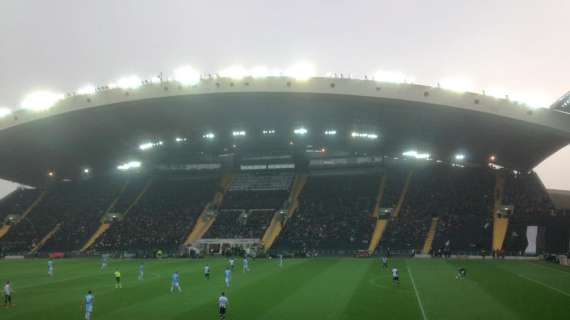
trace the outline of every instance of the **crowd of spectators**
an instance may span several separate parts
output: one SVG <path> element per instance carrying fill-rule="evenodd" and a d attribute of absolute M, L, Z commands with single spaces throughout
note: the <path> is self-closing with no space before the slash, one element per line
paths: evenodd
<path fill-rule="evenodd" d="M 97 242 L 94 249 L 100 251 L 125 250 L 170 250 L 175 249 L 182 244 L 206 204 L 211 201 L 218 187 L 218 179 L 160 179 L 156 178 L 151 184 L 144 195 L 120 221 L 113 222 L 110 228 Z M 137 197 L 130 192 L 125 195 L 133 200 Z M 138 181 L 146 186 L 147 182 Z M 142 188 L 134 187 L 140 192 Z"/>
<path fill-rule="evenodd" d="M 297 213 L 286 223 L 285 228 L 274 247 L 277 250 L 286 250 L 300 252 L 347 250 L 353 250 L 365 248 L 369 242 L 376 220 L 370 216 L 374 206 L 380 183 L 380 175 L 361 175 L 357 176 L 310 176 L 300 196 L 300 205 Z"/>

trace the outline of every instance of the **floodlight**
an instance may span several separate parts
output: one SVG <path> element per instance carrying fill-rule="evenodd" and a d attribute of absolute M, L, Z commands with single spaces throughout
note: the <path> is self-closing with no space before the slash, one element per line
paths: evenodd
<path fill-rule="evenodd" d="M 215 138 L 215 134 L 211 132 L 210 132 L 203 134 L 203 136 L 202 137 L 206 139 L 210 139 L 210 140 Z"/>
<path fill-rule="evenodd" d="M 351 133 L 351 137 L 355 138 L 359 138 L 364 139 L 374 140 L 378 139 L 378 135 L 374 133 L 358 132 L 354 131 L 352 132 Z"/>
<path fill-rule="evenodd" d="M 232 132 L 232 136 L 237 137 L 241 137 L 246 136 L 246 132 L 243 130 L 237 130 L 239 131 L 234 131 Z"/>
<path fill-rule="evenodd" d="M 90 173 L 90 169 L 88 168 L 84 168 L 83 171 L 84 174 L 89 174 Z"/>
<path fill-rule="evenodd" d="M 142 165 L 142 163 L 138 161 L 131 161 L 122 164 L 118 166 L 117 167 L 118 170 L 125 171 L 132 169 L 140 168 Z"/>
<path fill-rule="evenodd" d="M 508 97 L 508 93 L 504 89 L 500 88 L 489 88 L 491 89 L 487 89 L 484 91 L 485 95 L 499 99 L 505 99 Z"/>
<path fill-rule="evenodd" d="M 187 140 L 187 138 L 180 137 L 176 137 L 175 140 L 175 142 L 181 143 L 182 142 L 186 142 Z"/>
<path fill-rule="evenodd" d="M 306 81 L 316 76 L 316 69 L 313 64 L 306 62 L 300 62 L 287 69 L 286 72 L 286 76 L 291 77 L 299 81 Z"/>
<path fill-rule="evenodd" d="M 92 95 L 96 93 L 96 87 L 92 85 L 88 84 L 80 88 L 76 91 L 76 94 L 81 95 Z"/>
<path fill-rule="evenodd" d="M 163 142 L 161 141 L 157 141 L 155 142 L 146 142 L 139 145 L 139 149 L 144 151 L 145 150 L 151 149 L 159 146 L 163 145 Z"/>
<path fill-rule="evenodd" d="M 439 83 L 441 87 L 441 88 L 459 93 L 472 92 L 474 91 L 474 87 L 472 81 L 466 78 L 460 77 L 449 77 L 451 78 L 446 78 L 441 80 Z"/>
<path fill-rule="evenodd" d="M 410 150 L 410 151 L 403 152 L 402 155 L 406 157 L 410 157 L 412 158 L 426 160 L 430 159 L 431 155 L 428 153 L 420 153 L 414 150 Z"/>
<path fill-rule="evenodd" d="M 10 115 L 11 113 L 12 115 L 12 110 L 8 108 L 1 107 L 0 110 L 0 118 L 6 117 Z"/>
<path fill-rule="evenodd" d="M 514 101 L 525 105 L 530 108 L 536 109 L 541 108 L 548 108 L 550 105 L 550 101 L 547 96 L 546 98 L 544 95 L 538 94 L 526 94 L 522 95 L 513 95 L 510 99 Z"/>
<path fill-rule="evenodd" d="M 177 68 L 174 72 L 174 80 L 185 86 L 192 86 L 197 84 L 200 82 L 201 78 L 200 72 L 199 72 L 190 66 L 183 66 L 179 68 Z"/>
<path fill-rule="evenodd" d="M 374 75 L 374 80 L 380 82 L 399 83 L 397 84 L 404 83 L 412 83 L 415 81 L 414 77 L 409 76 L 403 73 L 395 71 L 390 71 L 378 70 Z"/>
<path fill-rule="evenodd" d="M 461 161 L 465 159 L 465 155 L 463 154 L 456 154 L 454 158 L 456 159 L 454 160 Z"/>
<path fill-rule="evenodd" d="M 239 65 L 235 65 L 227 68 L 219 72 L 220 76 L 226 78 L 228 78 L 236 80 L 240 80 L 246 77 L 247 75 L 247 71 L 243 66 Z"/>
<path fill-rule="evenodd" d="M 253 68 L 252 68 L 250 73 L 253 78 L 264 78 L 270 76 L 271 76 L 271 74 L 268 68 L 264 66 L 257 66 Z"/>
<path fill-rule="evenodd" d="M 332 130 L 326 130 L 325 129 L 324 134 L 328 136 L 333 136 L 337 134 L 337 132 L 338 131 L 334 130 L 330 129 Z"/>
<path fill-rule="evenodd" d="M 309 131 L 305 128 L 303 127 L 299 127 L 301 128 L 294 129 L 294 133 L 297 135 L 301 135 L 302 136 L 307 134 L 308 132 Z"/>
<path fill-rule="evenodd" d="M 262 134 L 265 135 L 274 135 L 276 131 L 274 130 L 276 129 L 264 129 L 263 131 L 262 129 Z"/>
<path fill-rule="evenodd" d="M 27 95 L 21 103 L 21 107 L 28 110 L 35 111 L 45 111 L 53 106 L 60 100 L 64 98 L 64 94 L 55 93 L 48 91 L 38 91 Z"/>
<path fill-rule="evenodd" d="M 115 83 L 116 87 L 127 90 L 128 89 L 136 89 L 142 85 L 142 81 L 138 76 L 134 75 L 130 76 L 124 77 L 120 79 Z"/>
<path fill-rule="evenodd" d="M 51 177 L 55 176 L 55 173 L 53 171 L 49 171 L 48 174 L 49 177 Z"/>

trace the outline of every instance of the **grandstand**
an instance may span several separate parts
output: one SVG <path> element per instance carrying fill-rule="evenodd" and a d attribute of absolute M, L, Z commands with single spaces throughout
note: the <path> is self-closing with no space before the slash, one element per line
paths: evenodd
<path fill-rule="evenodd" d="M 334 78 L 296 79 L 292 77 L 243 78 L 237 79 L 208 76 L 191 85 L 175 80 L 140 81 L 130 87 L 101 87 L 89 93 L 69 93 L 44 112 L 18 111 L 0 119 L 0 149 L 7 150 L 0 161 L 0 177 L 31 187 L 17 190 L 0 202 L 0 218 L 4 223 L 0 233 L 0 245 L 4 254 L 40 255 L 52 252 L 75 254 L 127 251 L 146 256 L 159 249 L 184 255 L 191 246 L 215 254 L 237 247 L 258 252 L 287 252 L 291 254 L 352 255 L 387 251 L 393 254 L 441 254 L 445 252 L 474 255 L 503 251 L 513 255 L 525 254 L 527 226 L 537 227 L 542 240 L 531 254 L 568 251 L 568 212 L 556 206 L 531 168 L 570 141 L 570 117 L 563 109 L 566 98 L 561 98 L 552 109 L 534 109 L 510 99 L 411 84 Z"/>
<path fill-rule="evenodd" d="M 78 294 L 91 287 L 97 296 L 97 319 L 155 319 L 210 318 L 214 298 L 223 289 L 229 294 L 232 318 L 278 319 L 327 317 L 333 319 L 376 319 L 382 316 L 395 319 L 566 319 L 568 314 L 567 267 L 536 261 L 540 258 L 567 265 L 570 239 L 570 212 L 567 192 L 548 192 L 532 168 L 570 142 L 570 115 L 566 111 L 567 95 L 548 108 L 536 108 L 502 97 L 411 84 L 359 79 L 281 76 L 236 78 L 208 75 L 194 78 L 140 80 L 59 96 L 47 105 L 37 100 L 39 111 L 19 110 L 0 118 L 0 178 L 19 182 L 23 186 L 0 201 L 0 257 L 5 257 L 0 273 L 10 275 L 18 294 L 18 308 L 7 309 L 8 319 L 75 319 Z M 234 272 L 231 289 L 220 280 L 228 265 L 226 257 L 251 257 L 251 272 Z M 183 278 L 184 294 L 168 294 L 167 285 L 173 271 Z M 57 261 L 55 275 L 46 279 L 39 266 L 48 258 L 82 258 Z M 124 289 L 113 288 L 107 262 L 124 273 Z M 400 268 L 400 281 L 391 279 L 391 269 L 382 269 L 378 256 L 389 257 L 390 268 Z M 457 269 L 469 269 L 467 281 L 456 279 Z M 205 264 L 212 268 L 212 280 L 201 279 Z M 58 298 L 54 306 L 45 304 L 46 292 Z M 144 281 L 133 274 L 142 267 L 148 270 Z"/>

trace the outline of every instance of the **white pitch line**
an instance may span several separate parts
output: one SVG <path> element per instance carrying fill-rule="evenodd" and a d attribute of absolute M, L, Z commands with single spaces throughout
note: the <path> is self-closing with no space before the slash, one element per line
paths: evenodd
<path fill-rule="evenodd" d="M 417 289 L 415 283 L 412 273 L 408 265 L 407 268 L 415 293 L 418 303 L 419 306 L 424 320 L 428 320 L 420 297 Z"/>
<path fill-rule="evenodd" d="M 517 276 L 540 285 L 544 287 L 552 290 L 564 295 L 568 297 L 570 297 L 570 293 L 564 291 L 557 288 L 555 288 L 544 283 L 540 281 L 526 277 L 526 276 L 519 274 L 517 274 Z"/>

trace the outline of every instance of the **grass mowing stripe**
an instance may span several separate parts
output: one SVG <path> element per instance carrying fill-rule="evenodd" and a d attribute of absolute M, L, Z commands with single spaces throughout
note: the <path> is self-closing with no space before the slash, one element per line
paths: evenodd
<path fill-rule="evenodd" d="M 520 274 L 517 274 L 517 276 L 522 278 L 540 285 L 544 287 L 552 290 L 562 294 L 568 297 L 570 297 L 570 293 L 568 293 L 564 291 L 557 288 L 555 288 L 544 283 L 540 281 L 532 279 Z"/>
<path fill-rule="evenodd" d="M 408 273 L 410 277 L 412 284 L 418 303 L 419 306 L 424 320 L 428 320 L 418 291 L 416 287 L 414 279 L 410 268 L 407 266 Z"/>

